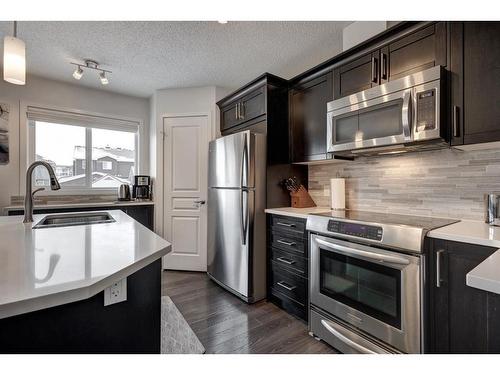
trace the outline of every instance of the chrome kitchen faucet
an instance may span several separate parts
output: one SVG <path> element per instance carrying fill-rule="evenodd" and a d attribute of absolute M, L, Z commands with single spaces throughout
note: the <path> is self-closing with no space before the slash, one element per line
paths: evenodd
<path fill-rule="evenodd" d="M 40 165 L 45 167 L 49 173 L 50 183 L 51 190 L 58 190 L 61 188 L 53 169 L 51 165 L 44 161 L 34 161 L 28 168 L 26 174 L 26 190 L 24 204 L 24 218 L 23 223 L 29 223 L 33 222 L 33 199 L 36 192 L 44 190 L 44 188 L 39 188 L 33 191 L 32 190 L 32 173 L 35 168 Z"/>

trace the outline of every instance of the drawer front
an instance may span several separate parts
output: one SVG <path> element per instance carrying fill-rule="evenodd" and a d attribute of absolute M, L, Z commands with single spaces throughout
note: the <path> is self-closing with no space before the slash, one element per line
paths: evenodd
<path fill-rule="evenodd" d="M 307 259 L 301 256 L 296 255 L 290 252 L 281 250 L 276 248 L 271 248 L 271 260 L 277 264 L 281 265 L 283 268 L 295 273 L 303 277 L 307 277 L 308 273 L 308 263 Z"/>
<path fill-rule="evenodd" d="M 277 216 L 273 215 L 272 222 L 272 231 L 279 231 L 292 234 L 296 236 L 304 237 L 306 228 L 306 220 L 297 219 L 284 216 Z"/>
<path fill-rule="evenodd" d="M 275 304 L 282 309 L 295 316 L 307 322 L 308 318 L 308 314 L 307 305 L 302 304 L 292 299 L 281 293 L 276 290 L 272 290 L 271 294 L 269 299 Z"/>
<path fill-rule="evenodd" d="M 307 300 L 307 279 L 303 278 L 288 271 L 273 261 L 271 261 L 271 289 L 287 296 L 304 305 L 305 307 Z"/>
<path fill-rule="evenodd" d="M 287 233 L 273 231 L 271 234 L 271 243 L 272 247 L 280 249 L 291 253 L 300 256 L 308 258 L 304 239 L 300 237 L 296 237 Z"/>

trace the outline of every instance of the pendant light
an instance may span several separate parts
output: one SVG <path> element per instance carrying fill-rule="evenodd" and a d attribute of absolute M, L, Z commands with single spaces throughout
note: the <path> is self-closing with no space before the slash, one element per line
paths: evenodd
<path fill-rule="evenodd" d="M 25 48 L 25 44 L 22 40 L 17 38 L 17 22 L 14 20 L 14 29 L 13 36 L 6 36 L 4 39 L 4 55 L 3 66 L 4 80 L 10 83 L 18 85 L 25 85 L 26 79 L 26 67 Z"/>

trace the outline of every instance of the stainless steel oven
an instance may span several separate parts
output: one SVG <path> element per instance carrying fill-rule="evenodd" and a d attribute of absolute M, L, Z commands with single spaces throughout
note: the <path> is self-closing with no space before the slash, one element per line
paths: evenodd
<path fill-rule="evenodd" d="M 443 70 L 439 65 L 430 69 L 407 76 L 328 103 L 327 108 L 327 150 L 335 154 L 345 154 L 353 156 L 371 151 L 381 153 L 393 153 L 408 146 L 414 147 L 422 144 L 426 141 L 425 147 L 429 147 L 429 142 L 438 147 L 447 146 L 446 142 L 447 134 L 441 111 L 443 79 Z"/>
<path fill-rule="evenodd" d="M 334 319 L 315 313 L 319 318 L 311 319 L 312 324 L 319 322 L 332 336 L 339 345 L 348 349 L 343 351 L 364 353 L 391 352 L 390 347 L 395 348 L 394 352 L 421 353 L 421 256 L 400 253 L 315 234 L 310 235 L 310 252 L 311 269 L 310 304 L 331 315 Z M 358 336 L 349 338 L 342 330 L 342 323 L 353 326 L 361 332 Z M 368 339 L 369 345 L 363 343 L 363 333 L 375 340 Z M 375 344 L 380 339 L 381 345 Z"/>

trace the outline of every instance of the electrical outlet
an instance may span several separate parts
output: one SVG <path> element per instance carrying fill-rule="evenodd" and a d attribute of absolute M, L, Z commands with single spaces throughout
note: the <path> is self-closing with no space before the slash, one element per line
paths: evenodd
<path fill-rule="evenodd" d="M 109 287 L 104 290 L 104 306 L 106 306 L 125 301 L 127 300 L 127 287 L 126 278 L 125 278 L 113 284 Z"/>

